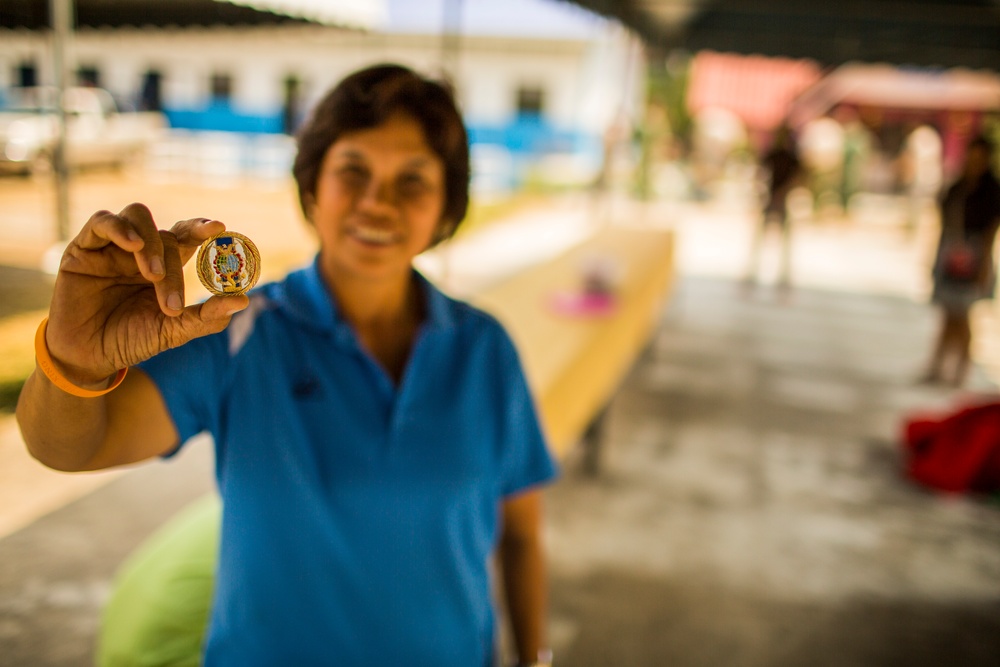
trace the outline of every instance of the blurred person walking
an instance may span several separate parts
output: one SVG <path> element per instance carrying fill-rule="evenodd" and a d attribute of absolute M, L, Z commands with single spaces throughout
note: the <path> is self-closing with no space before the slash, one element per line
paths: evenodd
<path fill-rule="evenodd" d="M 993 146 L 987 138 L 979 137 L 970 142 L 967 149 L 963 171 L 956 181 L 947 191 L 940 205 L 941 231 L 932 270 L 933 284 L 932 301 L 940 306 L 942 315 L 940 327 L 928 370 L 923 378 L 924 382 L 947 382 L 957 387 L 964 384 L 969 369 L 972 334 L 969 310 L 977 300 L 994 298 L 996 280 L 993 253 L 995 239 L 1000 221 L 1000 184 L 992 170 Z M 945 366 L 950 363 L 951 371 L 946 373 Z"/>
<path fill-rule="evenodd" d="M 493 667 L 496 638 L 489 564 L 497 553 L 519 665 L 549 663 L 545 647 L 546 581 L 541 539 L 541 485 L 556 475 L 513 342 L 495 319 L 440 292 L 412 268 L 415 255 L 452 235 L 467 212 L 470 156 L 465 128 L 449 89 L 400 66 L 383 64 L 349 75 L 321 101 L 300 133 L 294 171 L 303 215 L 315 230 L 320 250 L 310 266 L 243 296 L 217 296 L 185 308 L 182 266 L 202 243 L 226 231 L 222 222 L 195 217 L 161 231 L 143 204 L 94 214 L 64 253 L 49 312 L 35 339 L 39 365 L 23 387 L 16 414 L 30 453 L 50 467 L 66 471 L 96 470 L 174 454 L 195 434 L 206 431 L 215 438 L 217 482 L 223 503 L 221 539 L 209 628 L 201 662 L 207 666 L 323 664 Z"/>
<path fill-rule="evenodd" d="M 767 193 L 760 219 L 755 231 L 745 283 L 749 286 L 756 285 L 764 240 L 770 227 L 779 234 L 780 252 L 778 286 L 787 290 L 791 284 L 791 227 L 787 206 L 788 194 L 802 182 L 804 172 L 791 129 L 785 124 L 777 130 L 771 147 L 760 162 L 761 180 L 767 182 Z"/>

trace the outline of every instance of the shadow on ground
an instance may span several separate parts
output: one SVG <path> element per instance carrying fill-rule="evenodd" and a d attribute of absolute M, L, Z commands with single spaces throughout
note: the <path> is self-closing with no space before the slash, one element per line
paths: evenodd
<path fill-rule="evenodd" d="M 945 409 L 964 398 L 953 391 L 913 383 L 934 334 L 934 312 L 903 297 L 805 289 L 786 296 L 764 289 L 749 293 L 732 281 L 686 276 L 680 283 L 658 333 L 607 411 L 601 476 L 589 479 L 571 464 L 548 496 L 554 642 L 559 664 L 574 667 L 660 667 L 939 666 L 974 667 L 1000 665 L 1000 508 L 977 499 L 936 496 L 905 479 L 899 436 L 901 423 L 915 410 Z M 984 392 L 993 386 L 979 377 Z"/>
<path fill-rule="evenodd" d="M 1000 595 L 988 602 L 947 602 L 851 599 L 832 604 L 780 601 L 780 590 L 769 596 L 742 595 L 717 582 L 700 582 L 643 577 L 631 572 L 604 570 L 580 580 L 560 577 L 553 582 L 553 598 L 558 601 L 557 614 L 576 618 L 579 629 L 570 645 L 559 654 L 559 663 L 575 667 L 661 667 L 668 664 L 689 667 L 803 667 L 842 667 L 849 665 L 876 667 L 939 667 L 946 665 L 969 667 L 994 667 L 1000 654 Z"/>

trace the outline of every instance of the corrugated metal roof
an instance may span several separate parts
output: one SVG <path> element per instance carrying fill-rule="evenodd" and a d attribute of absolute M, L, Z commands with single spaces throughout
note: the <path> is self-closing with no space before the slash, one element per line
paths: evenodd
<path fill-rule="evenodd" d="M 642 36 L 648 44 L 664 51 L 679 48 L 694 52 L 705 49 L 726 52 L 813 59 L 824 65 L 833 66 L 853 61 L 946 67 L 959 66 L 1000 70 L 1000 0 L 837 0 L 833 2 L 807 2 L 791 0 L 571 0 L 577 4 L 618 19 Z"/>

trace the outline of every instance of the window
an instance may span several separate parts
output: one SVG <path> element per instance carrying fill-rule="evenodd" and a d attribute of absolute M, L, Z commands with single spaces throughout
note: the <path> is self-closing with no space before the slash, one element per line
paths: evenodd
<path fill-rule="evenodd" d="M 146 111 L 162 111 L 162 103 L 161 90 L 162 74 L 156 70 L 149 70 L 144 74 L 140 96 L 140 109 Z"/>
<path fill-rule="evenodd" d="M 37 76 L 37 70 L 36 65 L 32 62 L 23 62 L 17 67 L 15 80 L 19 83 L 17 85 L 21 87 L 32 87 L 38 85 Z"/>
<path fill-rule="evenodd" d="M 100 87 L 100 73 L 96 66 L 80 66 L 77 70 L 76 75 L 77 85 L 87 87 Z"/>
<path fill-rule="evenodd" d="M 210 94 L 213 102 L 226 102 L 230 101 L 232 94 L 232 76 L 229 74 L 216 72 L 211 75 L 210 86 Z"/>
<path fill-rule="evenodd" d="M 293 135 L 298 125 L 300 119 L 301 99 L 301 91 L 302 85 L 300 80 L 295 75 L 290 74 L 283 81 L 284 96 L 283 113 L 283 130 L 285 134 Z"/>
<path fill-rule="evenodd" d="M 544 109 L 544 90 L 538 86 L 520 86 L 517 92 L 517 111 L 518 115 L 525 115 L 540 116 Z"/>

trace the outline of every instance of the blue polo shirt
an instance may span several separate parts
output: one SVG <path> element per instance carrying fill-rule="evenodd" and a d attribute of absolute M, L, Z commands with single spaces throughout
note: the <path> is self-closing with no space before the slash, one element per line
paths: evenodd
<path fill-rule="evenodd" d="M 205 659 L 208 666 L 305 665 L 467 667 L 491 664 L 495 636 L 488 563 L 499 537 L 501 502 L 505 497 L 554 478 L 555 473 L 515 349 L 502 327 L 490 316 L 442 294 L 418 274 L 414 274 L 426 297 L 427 317 L 419 331 L 401 382 L 397 386 L 359 343 L 352 329 L 340 316 L 315 264 L 254 292 L 248 309 L 235 316 L 227 330 L 166 352 L 142 364 L 162 393 L 183 442 L 203 430 L 214 435 L 218 484 L 224 505 L 219 567 Z"/>

